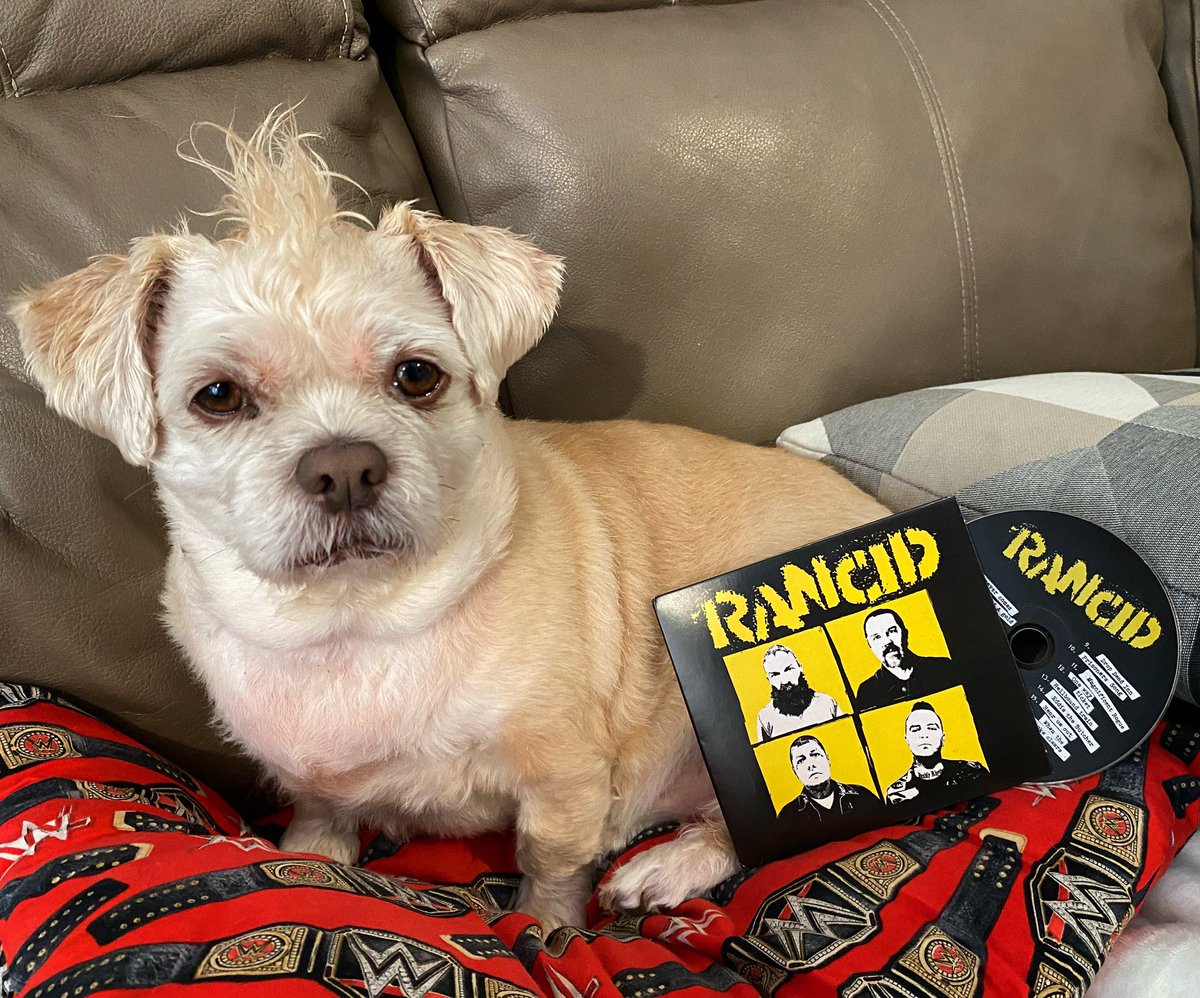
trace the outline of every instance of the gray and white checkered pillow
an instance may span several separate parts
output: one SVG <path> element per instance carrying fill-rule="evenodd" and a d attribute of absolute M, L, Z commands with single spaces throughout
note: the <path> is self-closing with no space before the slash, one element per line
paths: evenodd
<path fill-rule="evenodd" d="M 776 443 L 790 451 L 824 460 L 895 511 L 954 494 L 969 517 L 1011 508 L 1048 508 L 1084 517 L 1119 535 L 1144 557 L 1167 586 L 1179 620 L 1184 664 L 1178 694 L 1200 704 L 1200 390 L 1200 370 L 1167 375 L 1071 373 L 1026 376 L 920 390 L 860 404 L 785 430 Z"/>

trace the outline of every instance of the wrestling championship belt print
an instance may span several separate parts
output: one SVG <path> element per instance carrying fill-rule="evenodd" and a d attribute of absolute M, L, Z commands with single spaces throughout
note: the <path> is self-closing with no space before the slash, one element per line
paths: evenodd
<path fill-rule="evenodd" d="M 52 801 L 63 800 L 102 800 L 131 803 L 160 808 L 192 824 L 202 826 L 210 833 L 219 833 L 219 826 L 205 808 L 189 793 L 172 784 L 157 784 L 145 785 L 122 782 L 107 783 L 51 777 L 23 787 L 0 799 L 0 826 L 38 805 Z"/>
<path fill-rule="evenodd" d="M 119 760 L 150 770 L 177 782 L 195 792 L 203 794 L 198 783 L 189 774 L 158 756 L 145 750 L 119 742 L 86 736 L 57 725 L 41 724 L 0 724 L 0 775 L 43 762 L 73 758 L 93 758 Z"/>
<path fill-rule="evenodd" d="M 747 935 L 734 938 L 724 945 L 725 960 L 741 973 L 752 975 L 758 988 L 772 993 L 789 974 L 824 966 L 875 935 L 880 929 L 879 913 L 905 883 L 926 869 L 935 855 L 964 841 L 972 827 L 980 823 L 1000 805 L 998 798 L 986 797 L 969 802 L 963 810 L 937 817 L 931 830 L 919 830 L 894 840 L 885 840 L 827 865 L 771 894 L 761 905 Z"/>
<path fill-rule="evenodd" d="M 649 998 L 689 988 L 701 988 L 710 993 L 723 993 L 745 982 L 741 976 L 725 966 L 714 964 L 701 971 L 692 971 L 676 961 L 669 961 L 658 965 L 620 971 L 612 976 L 613 984 L 624 998 Z"/>
<path fill-rule="evenodd" d="M 154 943 L 125 948 L 78 965 L 51 978 L 29 992 L 28 998 L 77 998 L 117 989 L 147 989 L 170 984 L 199 984 L 223 981 L 252 984 L 272 979 L 298 978 L 317 982 L 333 994 L 351 998 L 379 998 L 385 996 L 464 998 L 536 998 L 531 991 L 466 966 L 449 953 L 422 941 L 383 930 L 346 927 L 328 930 L 300 923 L 276 923 L 218 941 L 203 943 L 181 942 Z"/>
<path fill-rule="evenodd" d="M 1200 752 L 1200 730 L 1192 726 L 1174 722 L 1166 724 L 1161 739 L 1161 745 L 1174 756 L 1190 766 Z M 1189 806 L 1200 798 L 1200 779 L 1193 775 L 1188 774 L 1168 778 L 1162 785 L 1172 805 L 1174 815 L 1178 819 L 1185 819 Z"/>
<path fill-rule="evenodd" d="M 574 926 L 563 926 L 552 931 L 547 939 L 540 923 L 535 922 L 520 931 L 512 945 L 512 952 L 528 972 L 535 972 L 540 957 L 546 956 L 554 961 L 563 958 L 571 944 L 577 940 L 582 940 L 585 945 L 601 938 L 613 939 L 619 942 L 630 942 L 642 939 L 641 927 L 650 915 L 623 913 L 618 915 L 600 929 L 587 929 Z"/>
<path fill-rule="evenodd" d="M 99 875 L 146 856 L 151 852 L 152 847 L 147 844 L 130 843 L 93 849 L 54 859 L 44 864 L 32 873 L 5 884 L 0 894 L 0 920 L 9 918 L 18 906 L 29 899 L 41 896 L 72 880 Z"/>
<path fill-rule="evenodd" d="M 69 937 L 90 915 L 125 891 L 129 885 L 114 879 L 106 878 L 96 882 L 77 894 L 50 916 L 13 956 L 5 978 L 14 993 L 19 993 L 53 951 Z"/>
<path fill-rule="evenodd" d="M 982 995 L 987 952 L 987 940 L 1020 873 L 1025 837 L 1001 829 L 985 829 L 981 834 L 982 842 L 966 874 L 938 918 L 922 927 L 910 943 L 879 972 L 857 975 L 844 984 L 838 992 L 842 998 L 977 998 Z"/>
<path fill-rule="evenodd" d="M 143 811 L 118 811 L 113 814 L 112 822 L 115 830 L 144 834 L 160 834 L 173 833 L 207 837 L 214 834 L 214 830 L 193 822 L 166 819 Z"/>
<path fill-rule="evenodd" d="M 469 883 L 441 883 L 410 888 L 413 894 L 429 900 L 436 898 L 449 905 L 458 905 L 463 913 L 469 910 L 473 911 L 489 924 L 511 913 L 520 883 L 520 874 L 486 873 L 476 877 Z M 355 867 L 353 872 L 379 878 L 393 885 L 407 883 L 409 878 L 388 876 Z"/>
<path fill-rule="evenodd" d="M 1161 745 L 1172 755 L 1190 766 L 1200 753 L 1200 730 L 1194 726 L 1176 721 L 1169 721 L 1164 727 L 1160 741 Z"/>
<path fill-rule="evenodd" d="M 165 917 L 205 905 L 245 897 L 266 889 L 291 888 L 315 888 L 372 897 L 423 915 L 440 918 L 459 917 L 472 909 L 458 895 L 444 888 L 417 889 L 401 880 L 369 871 L 327 862 L 298 858 L 271 861 L 201 873 L 158 886 L 135 896 L 108 911 L 89 925 L 87 931 L 100 945 L 108 945 L 129 932 Z"/>
<path fill-rule="evenodd" d="M 1200 732 L 1187 711 L 1177 707 L 1139 755 L 1079 784 L 1026 785 L 757 869 L 744 868 L 703 899 L 669 911 L 609 916 L 590 903 L 590 923 L 549 933 L 512 907 L 518 888 L 512 839 L 499 835 L 468 841 L 427 840 L 406 846 L 379 838 L 370 870 L 272 850 L 263 838 L 251 838 L 233 808 L 210 789 L 204 796 L 158 774 L 100 753 L 130 740 L 94 720 L 73 726 L 63 705 L 0 683 L 0 820 L 5 821 L 0 876 L 0 998 L 95 998 L 175 992 L 181 995 L 317 995 L 392 998 L 656 998 L 830 995 L 929 998 L 1079 997 L 1119 928 L 1200 821 Z M 259 829 L 273 839 L 287 826 L 281 811 Z M 668 838 L 660 826 L 649 830 L 641 850 Z"/>
<path fill-rule="evenodd" d="M 1163 788 L 1172 804 L 1172 809 L 1175 817 L 1182 820 L 1186 817 L 1188 808 L 1200 798 L 1200 779 L 1194 776 L 1183 776 L 1170 778 L 1162 783 Z"/>
<path fill-rule="evenodd" d="M 74 704 L 69 703 L 47 689 L 32 685 L 0 682 L 0 710 L 22 708 L 39 701 L 51 703 L 62 706 L 87 716 L 92 716 Z"/>
<path fill-rule="evenodd" d="M 1147 757 L 1144 745 L 1105 770 L 1097 786 L 1081 799 L 1066 837 L 1033 868 L 1027 883 L 1027 906 L 1034 937 L 1034 957 L 1028 978 L 1032 995 L 1038 998 L 1073 998 L 1086 990 L 1102 964 L 1113 939 L 1134 913 L 1136 902 L 1134 893 L 1145 862 L 1147 809 L 1143 800 Z"/>

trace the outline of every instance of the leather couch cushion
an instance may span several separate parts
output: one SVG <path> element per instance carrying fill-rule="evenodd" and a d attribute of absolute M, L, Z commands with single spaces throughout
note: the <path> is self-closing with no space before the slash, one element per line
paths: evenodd
<path fill-rule="evenodd" d="M 166 541 L 147 475 L 124 464 L 114 447 L 45 410 L 40 392 L 29 384 L 11 323 L 0 324 L 0 642 L 8 678 L 55 686 L 128 723 L 136 733 L 239 800 L 253 782 L 248 765 L 230 761 L 231 754 L 206 723 L 209 706 L 156 617 Z M 91 255 L 121 250 L 135 237 L 155 229 L 166 230 L 188 209 L 211 210 L 222 192 L 214 176 L 177 158 L 176 147 L 197 120 L 231 121 L 247 133 L 275 103 L 303 101 L 298 113 L 301 126 L 325 132 L 323 151 L 333 168 L 355 177 L 373 195 L 370 203 L 347 186 L 347 205 L 369 215 L 390 199 L 416 198 L 434 207 L 412 141 L 373 59 L 313 62 L 279 59 L 135 78 L 101 87 L 0 101 L 0 297 L 82 266 Z M 209 231 L 213 219 L 191 218 L 192 231 Z M 215 157 L 221 150 L 215 135 L 200 147 Z"/>
<path fill-rule="evenodd" d="M 359 57 L 367 47 L 368 39 L 360 0 L 290 0 L 268 3 L 248 3 L 243 0 L 121 0 L 119 5 L 88 0 L 12 0 L 6 4 L 0 27 L 0 82 L 4 96 L 22 96 L 107 82 L 149 71 L 172 71 L 229 63 L 270 54 L 314 60 L 339 56 Z"/>
<path fill-rule="evenodd" d="M 1160 0 L 1100 0 L 1087 4 L 1047 4 L 1039 0 L 824 0 L 682 5 L 390 0 L 395 81 L 440 205 L 457 218 L 522 230 L 567 259 L 567 282 L 559 318 L 544 343 L 509 375 L 509 404 L 516 415 L 578 419 L 627 415 L 680 422 L 756 441 L 771 439 L 781 426 L 858 401 L 936 383 L 1059 369 L 1146 370 L 1193 364 L 1196 353 L 1189 182 L 1159 77 L 1165 27 Z"/>
<path fill-rule="evenodd" d="M 1197 29 L 1200 12 L 1200 0 L 1163 0 L 1164 30 L 1164 47 L 1160 75 L 1167 97 L 1170 120 L 1184 156 L 1192 194 L 1192 225 L 1193 239 L 1200 248 L 1200 94 L 1197 90 L 1197 68 L 1200 64 L 1200 33 Z M 1200 289 L 1200 253 L 1193 253 L 1193 286 Z"/>

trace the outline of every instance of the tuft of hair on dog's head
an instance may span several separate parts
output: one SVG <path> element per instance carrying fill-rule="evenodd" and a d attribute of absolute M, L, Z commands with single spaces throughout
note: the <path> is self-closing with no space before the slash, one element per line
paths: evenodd
<path fill-rule="evenodd" d="M 314 150 L 312 143 L 321 139 L 320 133 L 300 130 L 294 107 L 280 105 L 273 108 L 247 139 L 231 128 L 207 121 L 193 126 L 186 141 L 176 149 L 180 158 L 213 173 L 228 190 L 216 210 L 193 213 L 200 217 L 215 217 L 227 224 L 221 233 L 227 238 L 277 240 L 319 233 L 344 220 L 355 220 L 370 228 L 372 222 L 360 213 L 340 208 L 332 181 L 339 180 L 368 194 L 354 179 L 330 169 L 325 159 Z M 227 165 L 218 164 L 199 152 L 197 136 L 201 130 L 212 130 L 223 136 Z"/>

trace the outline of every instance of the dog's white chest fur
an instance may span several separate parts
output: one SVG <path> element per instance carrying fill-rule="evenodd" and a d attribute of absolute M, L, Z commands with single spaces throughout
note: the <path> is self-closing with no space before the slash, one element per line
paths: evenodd
<path fill-rule="evenodd" d="M 173 627 L 208 688 L 221 724 L 289 793 L 322 799 L 348 820 L 363 814 L 392 831 L 464 835 L 502 827 L 513 818 L 509 780 L 491 742 L 504 727 L 505 700 L 479 678 L 494 673 L 485 660 L 466 672 L 445 660 L 446 650 L 433 631 L 397 639 L 346 638 L 292 650 L 269 649 L 253 644 L 214 624 L 197 626 L 206 613 L 171 613 Z"/>

